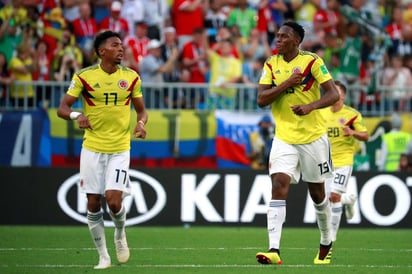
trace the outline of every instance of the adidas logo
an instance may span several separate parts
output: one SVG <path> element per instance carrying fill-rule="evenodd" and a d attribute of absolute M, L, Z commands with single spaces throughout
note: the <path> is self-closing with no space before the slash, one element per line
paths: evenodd
<path fill-rule="evenodd" d="M 99 83 L 97 83 L 92 87 L 95 88 L 100 88 L 100 87 Z"/>
<path fill-rule="evenodd" d="M 275 71 L 275 74 L 280 74 L 281 73 L 279 69 Z"/>

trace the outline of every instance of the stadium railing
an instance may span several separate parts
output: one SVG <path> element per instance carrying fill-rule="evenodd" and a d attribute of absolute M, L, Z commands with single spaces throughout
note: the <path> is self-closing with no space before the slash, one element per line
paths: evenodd
<path fill-rule="evenodd" d="M 206 110 L 223 109 L 247 112 L 254 112 L 267 111 L 268 107 L 263 109 L 258 107 L 256 102 L 257 90 L 257 86 L 252 84 L 234 84 L 226 86 L 228 88 L 235 88 L 236 94 L 229 105 L 222 106 L 216 105 L 216 95 L 211 94 L 211 88 L 217 88 L 207 84 L 180 83 L 148 83 L 142 82 L 142 89 L 147 109 L 187 109 Z M 368 87 L 361 85 L 349 85 L 347 88 L 347 103 L 357 109 L 365 116 L 383 116 L 390 115 L 393 111 L 402 112 L 411 112 L 412 106 L 412 87 L 399 88 L 395 91 L 393 87 L 385 86 L 377 86 L 373 92 L 367 92 Z M 70 81 L 61 82 L 55 81 L 40 81 L 26 82 L 17 81 L 12 84 L 17 87 L 22 87 L 27 95 L 30 86 L 35 90 L 32 100 L 26 96 L 19 100 L 16 98 L 10 98 L 11 85 L 4 88 L 2 94 L 0 92 L 0 111 L 26 111 L 36 109 L 40 107 L 47 108 L 58 108 L 61 99 L 70 85 Z M 80 108 L 81 104 L 80 100 L 74 106 L 74 108 Z M 397 98 L 398 94 L 403 94 L 401 99 Z"/>

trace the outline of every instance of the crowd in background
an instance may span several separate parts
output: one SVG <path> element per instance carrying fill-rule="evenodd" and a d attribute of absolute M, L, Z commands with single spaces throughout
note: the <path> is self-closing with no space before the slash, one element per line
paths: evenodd
<path fill-rule="evenodd" d="M 144 83 L 180 82 L 193 83 L 209 83 L 212 87 L 208 94 L 207 103 L 223 108 L 230 107 L 231 100 L 236 94 L 236 89 L 226 87 L 232 83 L 255 84 L 259 79 L 262 66 L 267 57 L 276 53 L 276 30 L 285 20 L 294 20 L 303 25 L 306 33 L 300 48 L 313 51 L 322 57 L 335 78 L 349 85 L 364 85 L 369 87 L 350 101 L 355 105 L 371 95 L 377 96 L 376 84 L 391 86 L 390 93 L 385 95 L 395 100 L 397 109 L 402 110 L 412 96 L 405 87 L 412 86 L 412 0 L 184 0 L 12 0 L 3 2 L 0 11 L 0 82 L 4 96 L 4 88 L 15 80 L 24 81 L 40 80 L 69 81 L 74 71 L 98 62 L 93 47 L 93 38 L 99 31 L 110 29 L 120 33 L 124 44 L 124 64 L 140 73 Z M 15 87 L 10 93 L 17 103 L 25 95 L 21 88 Z M 26 94 L 30 97 L 36 91 L 32 89 Z M 187 108 L 197 107 L 195 103 L 186 106 Z M 174 96 L 179 97 L 178 90 Z"/>

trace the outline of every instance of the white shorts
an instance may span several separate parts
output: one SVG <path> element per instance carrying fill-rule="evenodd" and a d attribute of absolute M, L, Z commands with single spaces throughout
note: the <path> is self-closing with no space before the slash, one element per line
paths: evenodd
<path fill-rule="evenodd" d="M 100 153 L 91 151 L 83 147 L 81 151 L 80 162 L 80 191 L 84 193 L 93 194 L 100 194 L 104 195 L 106 190 L 119 190 L 123 192 L 123 196 L 130 194 L 131 188 L 129 175 L 130 155 L 130 151 L 113 154 Z"/>
<path fill-rule="evenodd" d="M 331 192 L 342 194 L 347 192 L 346 191 L 348 182 L 352 174 L 352 166 L 344 166 L 337 168 L 334 172 L 334 176 L 335 177 L 326 179 L 325 184 L 326 191 L 328 194 Z"/>
<path fill-rule="evenodd" d="M 302 173 L 302 180 L 311 183 L 319 183 L 324 182 L 325 179 L 333 176 L 333 165 L 331 159 L 330 144 L 326 134 L 313 142 L 306 144 L 288 144 L 275 137 L 274 137 L 269 158 L 269 174 L 280 173 L 288 174 L 291 178 L 291 183 L 298 183 Z"/>

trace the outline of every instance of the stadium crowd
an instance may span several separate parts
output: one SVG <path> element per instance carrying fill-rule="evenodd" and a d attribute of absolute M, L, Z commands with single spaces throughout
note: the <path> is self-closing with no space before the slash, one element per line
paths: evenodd
<path fill-rule="evenodd" d="M 12 85 L 13 81 L 34 81 L 38 80 L 69 81 L 73 72 L 98 61 L 92 45 L 95 34 L 107 28 L 120 33 L 124 44 L 124 64 L 139 72 L 144 83 L 207 83 L 213 86 L 209 91 L 206 102 L 224 109 L 236 95 L 236 91 L 226 85 L 233 83 L 256 84 L 259 78 L 262 66 L 266 58 L 277 51 L 275 45 L 277 28 L 286 20 L 294 20 L 304 26 L 307 35 L 300 48 L 314 51 L 323 58 L 334 78 L 350 85 L 360 85 L 368 87 L 350 96 L 350 104 L 356 107 L 367 100 L 383 100 L 382 96 L 390 98 L 395 104 L 394 110 L 409 110 L 412 91 L 406 89 L 412 85 L 412 0 L 374 0 L 174 0 L 11 0 L 2 2 L 0 9 L 0 79 L 2 104 L 6 99 L 6 88 L 11 85 L 10 96 L 16 104 L 25 96 L 23 90 Z M 174 101 L 191 89 L 178 89 L 173 96 Z M 386 94 L 377 90 L 380 85 L 391 87 Z M 198 101 L 183 107 L 192 108 L 198 106 Z M 33 88 L 27 94 L 30 98 L 37 91 Z M 215 98 L 223 98 L 220 102 Z"/>

